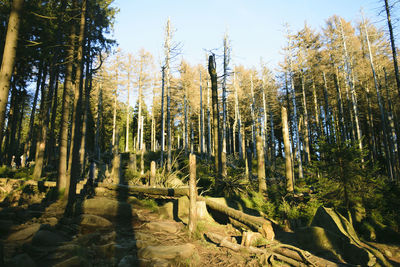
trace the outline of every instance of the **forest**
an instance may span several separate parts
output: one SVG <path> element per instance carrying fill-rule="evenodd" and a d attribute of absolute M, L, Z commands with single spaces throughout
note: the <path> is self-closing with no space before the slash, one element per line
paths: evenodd
<path fill-rule="evenodd" d="M 315 29 L 306 23 L 294 32 L 289 25 L 283 25 L 285 44 L 281 52 L 283 59 L 276 70 L 263 61 L 251 69 L 232 60 L 235 47 L 227 31 L 212 47 L 204 47 L 204 60 L 194 64 L 184 58 L 185 46 L 176 38 L 173 18 L 165 20 L 161 59 L 144 48 L 134 53 L 124 51 L 111 36 L 118 11 L 111 0 L 4 0 L 0 5 L 0 266 L 355 266 L 400 266 L 400 260 L 400 130 L 400 81 L 396 29 L 399 1 L 375 0 L 380 6 L 385 28 L 379 27 L 361 12 L 357 21 L 347 21 L 337 14 L 327 18 L 321 28 Z"/>

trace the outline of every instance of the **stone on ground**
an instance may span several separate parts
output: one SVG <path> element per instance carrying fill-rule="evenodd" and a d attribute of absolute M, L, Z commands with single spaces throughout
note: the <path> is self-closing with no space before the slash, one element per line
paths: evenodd
<path fill-rule="evenodd" d="M 157 222 L 150 222 L 146 224 L 145 225 L 146 228 L 150 230 L 155 231 L 166 232 L 174 234 L 181 230 L 182 228 L 182 224 L 174 221 L 159 221 Z"/>
<path fill-rule="evenodd" d="M 138 254 L 140 258 L 149 259 L 153 259 L 157 258 L 158 259 L 170 260 L 177 259 L 186 259 L 191 257 L 195 251 L 195 246 L 192 244 L 188 243 L 186 244 L 174 246 L 150 246 L 143 248 L 138 251 Z"/>
<path fill-rule="evenodd" d="M 66 238 L 55 232 L 47 230 L 40 230 L 35 233 L 35 234 L 32 239 L 32 244 L 36 246 L 55 246 L 67 241 Z"/>
<path fill-rule="evenodd" d="M 91 214 L 82 214 L 81 217 L 81 223 L 80 221 L 81 226 L 90 227 L 97 228 L 95 229 L 102 228 L 106 228 L 112 226 L 112 223 L 108 220 L 100 216 L 95 215 Z"/>
<path fill-rule="evenodd" d="M 12 241 L 16 242 L 23 241 L 30 241 L 33 236 L 40 228 L 40 224 L 33 224 L 29 226 L 10 235 L 7 239 L 7 241 Z"/>
<path fill-rule="evenodd" d="M 93 198 L 91 199 L 86 199 L 82 205 L 83 213 L 96 215 L 104 217 L 110 219 L 114 219 L 115 217 L 126 218 L 131 214 L 131 205 L 125 202 L 120 202 L 116 200 L 113 200 L 105 198 Z"/>
<path fill-rule="evenodd" d="M 35 267 L 36 265 L 32 258 L 27 254 L 25 253 L 23 254 L 18 255 L 14 257 L 13 257 L 8 265 L 8 266 L 13 267 Z"/>

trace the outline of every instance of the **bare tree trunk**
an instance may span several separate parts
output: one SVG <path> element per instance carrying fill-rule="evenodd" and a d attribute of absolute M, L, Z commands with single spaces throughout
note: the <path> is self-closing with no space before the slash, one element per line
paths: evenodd
<path fill-rule="evenodd" d="M 210 90 L 209 82 L 207 78 L 207 121 L 208 133 L 207 148 L 208 152 L 208 156 L 211 157 L 212 153 L 211 140 L 211 123 L 210 108 L 210 104 L 209 102 L 210 98 L 209 94 Z"/>
<path fill-rule="evenodd" d="M 256 124 L 255 111 L 255 101 L 253 83 L 253 77 L 251 74 L 251 96 L 252 100 L 251 107 L 252 128 L 252 141 L 253 155 L 256 155 L 256 129 L 255 122 Z"/>
<path fill-rule="evenodd" d="M 203 128 L 204 123 L 203 108 L 202 85 L 201 70 L 200 73 L 200 153 L 202 158 L 204 151 L 204 146 L 203 148 L 204 142 L 204 128 Z"/>
<path fill-rule="evenodd" d="M 187 92 L 187 88 L 185 88 L 184 103 L 184 146 L 185 152 L 187 155 L 188 151 L 188 109 Z"/>
<path fill-rule="evenodd" d="M 172 168 L 171 163 L 172 159 L 170 158 L 172 157 L 171 152 L 172 147 L 171 130 L 171 98 L 170 77 L 170 55 L 171 49 L 170 44 L 171 38 L 171 34 L 170 19 L 168 18 L 166 29 L 165 51 L 165 70 L 167 93 L 167 140 L 168 144 L 167 159 L 167 168 L 168 172 L 170 172 Z"/>
<path fill-rule="evenodd" d="M 354 84 L 354 77 L 352 73 L 352 68 L 350 62 L 350 61 L 347 50 L 346 42 L 341 20 L 340 21 L 340 26 L 343 45 L 344 52 L 345 54 L 345 63 L 346 67 L 347 81 L 348 81 L 351 93 L 354 116 L 356 127 L 357 135 L 357 139 L 359 143 L 359 147 L 362 152 L 363 149 L 362 138 L 361 127 L 360 129 L 359 118 L 357 100 L 356 91 L 355 93 Z"/>
<path fill-rule="evenodd" d="M 294 191 L 294 182 L 292 168 L 292 164 L 290 147 L 289 132 L 288 121 L 287 112 L 286 108 L 282 106 L 281 110 L 282 116 L 282 128 L 284 145 L 285 155 L 285 159 L 286 163 L 285 167 L 286 171 L 286 190 L 289 192 L 293 193 Z"/>
<path fill-rule="evenodd" d="M 223 42 L 224 48 L 223 70 L 224 72 L 223 76 L 222 89 L 222 100 L 223 112 L 222 133 L 222 144 L 221 163 L 221 167 L 222 167 L 221 171 L 222 177 L 226 177 L 227 175 L 226 157 L 227 149 L 227 107 L 226 100 L 227 96 L 226 87 L 227 71 L 229 60 L 229 49 L 227 35 L 225 34 Z"/>
<path fill-rule="evenodd" d="M 193 234 L 196 229 L 197 219 L 196 205 L 197 199 L 196 177 L 196 157 L 194 154 L 190 154 L 189 159 L 189 198 L 190 202 L 189 209 L 189 220 L 188 224 L 190 233 Z"/>
<path fill-rule="evenodd" d="M 125 152 L 128 152 L 129 150 L 129 137 L 130 119 L 130 113 L 129 115 L 130 109 L 130 85 L 131 83 L 130 78 L 130 74 L 131 74 L 128 70 L 127 75 L 127 108 L 126 113 L 127 111 L 126 126 L 126 131 L 125 136 L 126 134 L 125 141 Z M 130 56 L 128 58 L 128 64 L 133 64 L 133 63 Z"/>
<path fill-rule="evenodd" d="M 164 137 L 164 97 L 164 91 L 165 73 L 165 68 L 163 65 L 162 70 L 162 78 L 161 103 L 161 139 L 160 137 L 161 143 L 161 154 L 160 163 L 161 167 L 163 166 L 164 158 L 164 142 L 165 144 Z"/>
<path fill-rule="evenodd" d="M 257 136 L 256 140 L 257 144 L 256 143 L 257 151 L 257 164 L 258 184 L 258 188 L 259 192 L 264 193 L 266 193 L 267 187 L 265 177 L 266 177 L 265 173 L 265 169 L 264 150 L 263 145 L 262 138 L 261 136 Z"/>
<path fill-rule="evenodd" d="M 96 126 L 95 141 L 95 154 L 98 161 L 100 161 L 101 150 L 100 149 L 100 124 L 102 113 L 102 86 L 100 82 L 98 96 L 97 116 Z"/>
<path fill-rule="evenodd" d="M 221 175 L 221 171 L 220 164 L 221 160 L 220 155 L 220 147 L 219 143 L 220 139 L 219 130 L 219 116 L 218 99 L 217 76 L 215 61 L 215 55 L 213 54 L 209 56 L 208 69 L 211 80 L 212 97 L 213 115 L 213 134 L 214 159 L 215 169 L 217 173 Z"/>
<path fill-rule="evenodd" d="M 364 29 L 365 31 L 368 50 L 369 54 L 369 58 L 371 69 L 373 75 L 375 88 L 376 90 L 378 102 L 379 107 L 381 115 L 381 123 L 383 134 L 383 138 L 386 157 L 386 161 L 387 165 L 388 175 L 393 182 L 395 179 L 392 163 L 391 156 L 392 156 L 390 151 L 388 139 L 389 135 L 387 129 L 385 112 L 383 106 L 378 83 L 375 70 L 372 53 L 370 44 L 368 31 L 365 23 L 363 18 Z M 387 0 L 385 0 L 385 3 L 387 3 Z"/>
<path fill-rule="evenodd" d="M 143 133 L 143 127 L 141 119 L 142 114 L 142 101 L 143 95 L 142 82 L 143 62 L 141 59 L 140 64 L 139 76 L 138 85 L 138 92 L 139 90 L 138 99 L 138 106 L 137 133 L 137 142 L 136 147 L 137 151 L 140 151 L 141 149 L 141 143 L 140 145 L 141 136 Z"/>
<path fill-rule="evenodd" d="M 20 18 L 24 1 L 25 0 L 13 0 L 7 28 L 6 38 L 4 48 L 1 67 L 0 72 L 0 152 L 3 138 L 3 131 L 5 119 L 6 106 L 7 106 L 11 78 L 15 63 L 19 31 L 20 22 Z M 0 155 L 0 162 L 2 160 Z"/>
<path fill-rule="evenodd" d="M 388 0 L 384 0 L 385 4 L 385 9 L 387 17 L 388 29 L 389 27 L 390 41 L 392 50 L 393 62 L 395 74 L 396 82 L 399 95 L 400 95 L 400 81 L 398 64 L 397 59 L 397 55 L 395 42 L 394 38 L 393 29 L 391 21 L 390 9 L 389 7 Z"/>
<path fill-rule="evenodd" d="M 304 75 L 302 71 L 301 76 L 302 96 L 303 100 L 304 120 L 304 131 L 305 129 L 304 138 L 304 143 L 307 162 L 310 162 L 311 160 L 310 145 L 309 125 L 308 120 L 308 112 L 306 98 L 305 90 L 305 86 Z"/>

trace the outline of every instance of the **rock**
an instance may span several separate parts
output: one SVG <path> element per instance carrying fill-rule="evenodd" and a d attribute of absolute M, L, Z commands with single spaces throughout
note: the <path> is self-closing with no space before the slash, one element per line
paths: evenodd
<path fill-rule="evenodd" d="M 95 233 L 90 233 L 80 236 L 75 242 L 83 246 L 90 246 L 91 244 L 99 242 L 101 238 L 99 233 L 97 232 L 93 232 Z"/>
<path fill-rule="evenodd" d="M 87 199 L 83 202 L 82 207 L 83 213 L 96 215 L 104 217 L 108 219 L 115 219 L 116 217 L 121 218 L 131 219 L 131 207 L 129 203 L 123 202 L 118 201 L 105 198 L 93 198 L 91 199 Z"/>
<path fill-rule="evenodd" d="M 36 265 L 32 258 L 27 254 L 25 253 L 16 256 L 12 258 L 9 264 L 10 267 L 22 267 L 20 266 L 29 267 L 35 267 Z"/>
<path fill-rule="evenodd" d="M 88 262 L 82 258 L 78 256 L 74 256 L 60 263 L 54 265 L 54 267 L 76 267 L 89 266 Z"/>
<path fill-rule="evenodd" d="M 81 223 L 80 221 L 81 226 L 96 228 L 96 229 L 101 228 L 106 228 L 112 226 L 112 223 L 108 220 L 102 217 L 96 215 L 90 214 L 82 214 L 81 217 Z"/>
<path fill-rule="evenodd" d="M 34 234 L 39 230 L 40 226 L 40 224 L 33 224 L 29 226 L 28 227 L 18 231 L 10 235 L 7 239 L 7 241 L 16 242 L 25 242 L 30 241 Z"/>
<path fill-rule="evenodd" d="M 128 255 L 124 257 L 123 257 L 120 262 L 119 261 L 118 267 L 126 267 L 137 266 L 138 264 L 138 260 L 132 255 Z"/>
<path fill-rule="evenodd" d="M 112 242 L 108 244 L 99 246 L 96 247 L 96 251 L 101 255 L 103 255 L 107 257 L 108 258 L 120 258 L 124 256 L 124 255 L 128 253 L 130 248 Z"/>
<path fill-rule="evenodd" d="M 157 258 L 158 259 L 170 260 L 177 259 L 186 259 L 191 257 L 195 251 L 195 246 L 192 244 L 188 243 L 186 244 L 174 246 L 150 246 L 143 248 L 138 251 L 138 254 L 140 258 L 149 259 L 153 259 Z"/>
<path fill-rule="evenodd" d="M 50 217 L 46 219 L 46 221 L 50 226 L 54 226 L 57 225 L 58 221 L 58 219 L 54 217 Z"/>
<path fill-rule="evenodd" d="M 174 221 L 160 221 L 158 222 L 153 222 L 147 223 L 146 222 L 145 227 L 150 230 L 157 231 L 166 232 L 174 234 L 178 232 L 182 228 L 182 224 Z"/>
<path fill-rule="evenodd" d="M 168 202 L 159 208 L 159 210 L 160 218 L 165 219 L 174 219 L 173 208 L 174 210 L 174 203 L 172 202 Z"/>
<path fill-rule="evenodd" d="M 67 241 L 67 239 L 55 232 L 47 230 L 40 230 L 34 234 L 32 241 L 32 244 L 38 246 L 56 246 L 62 243 Z"/>

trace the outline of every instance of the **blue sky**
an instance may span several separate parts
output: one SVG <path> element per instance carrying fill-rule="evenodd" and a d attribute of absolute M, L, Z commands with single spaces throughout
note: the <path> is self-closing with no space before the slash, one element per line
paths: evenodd
<path fill-rule="evenodd" d="M 281 49 L 285 44 L 283 23 L 287 22 L 293 31 L 301 29 L 305 21 L 313 28 L 318 30 L 325 24 L 325 20 L 335 14 L 352 21 L 359 20 L 360 16 L 360 8 L 363 7 L 365 15 L 374 22 L 380 22 L 377 16 L 382 0 L 223 0 L 148 0 L 144 1 L 120 0 L 115 0 L 114 5 L 118 7 L 120 11 L 116 18 L 114 37 L 125 52 L 136 53 L 141 47 L 152 53 L 158 65 L 163 55 L 162 47 L 164 38 L 164 30 L 167 18 L 170 17 L 172 25 L 176 29 L 174 40 L 183 44 L 183 57 L 193 64 L 201 63 L 205 65 L 205 50 L 221 48 L 224 31 L 228 31 L 232 49 L 232 64 L 242 64 L 248 67 L 259 67 L 261 57 L 272 68 L 276 67 L 278 62 L 282 59 Z M 378 25 L 385 26 L 381 21 Z"/>

